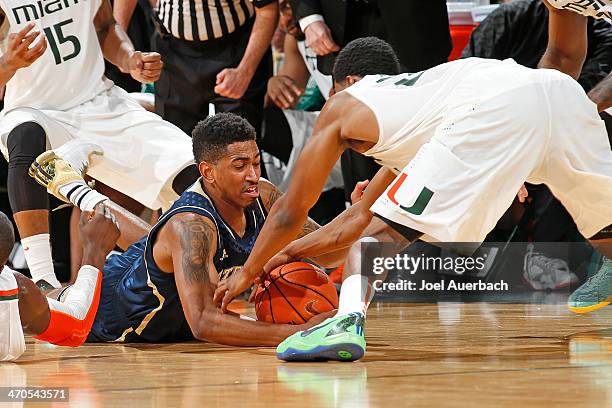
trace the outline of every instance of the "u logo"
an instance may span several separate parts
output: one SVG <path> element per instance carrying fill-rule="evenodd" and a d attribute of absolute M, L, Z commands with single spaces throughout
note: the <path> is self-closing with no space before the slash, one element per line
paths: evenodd
<path fill-rule="evenodd" d="M 397 205 L 403 210 L 409 213 L 416 215 L 421 215 L 435 193 L 424 186 L 418 196 L 415 202 L 411 207 L 407 207 L 400 204 L 398 202 L 395 198 L 396 193 L 407 178 L 407 174 L 402 173 L 398 179 L 393 186 L 389 189 L 387 193 L 388 197 L 393 203 Z"/>

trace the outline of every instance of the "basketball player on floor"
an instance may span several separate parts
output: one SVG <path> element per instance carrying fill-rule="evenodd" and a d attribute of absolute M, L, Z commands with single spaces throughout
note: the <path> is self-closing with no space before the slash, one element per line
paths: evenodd
<path fill-rule="evenodd" d="M 399 69 L 393 50 L 381 40 L 371 37 L 352 41 L 338 56 L 334 69 L 336 95 L 331 98 L 321 113 L 312 138 L 299 159 L 288 191 L 274 206 L 252 252 L 243 269 L 219 284 L 214 299 L 224 307 L 264 272 L 264 266 L 279 251 L 283 251 L 269 262 L 265 269 L 288 261 L 344 249 L 348 252 L 338 314 L 315 329 L 291 336 L 277 348 L 279 358 L 289 360 L 338 359 L 351 360 L 360 358 L 366 350 L 363 328 L 365 310 L 369 302 L 367 278 L 359 275 L 362 260 L 361 243 L 382 242 L 391 257 L 425 234 L 440 242 L 481 242 L 510 205 L 523 182 L 545 183 L 573 216 L 580 231 L 595 244 L 611 244 L 612 238 L 608 227 L 612 222 L 612 154 L 604 124 L 600 119 L 594 105 L 572 78 L 555 70 L 528 69 L 513 62 L 472 58 L 447 63 L 419 73 L 395 75 Z M 321 187 L 332 165 L 347 147 L 374 158 L 384 166 L 367 187 L 361 201 L 315 233 L 291 243 L 308 210 L 316 201 Z M 610 278 L 594 298 L 581 300 L 594 309 L 610 302 Z M 605 265 L 598 273 L 609 277 L 612 272 Z M 380 71 L 388 75 L 367 75 Z"/>
<path fill-rule="evenodd" d="M 60 285 L 54 274 L 49 237 L 48 212 L 48 194 L 28 176 L 29 165 L 42 153 L 50 147 L 55 155 L 63 158 L 81 171 L 91 151 L 97 151 L 104 154 L 93 161 L 88 173 L 91 177 L 129 196 L 149 208 L 167 207 L 178 196 L 175 190 L 181 192 L 196 179 L 194 169 L 183 170 L 192 163 L 189 137 L 176 127 L 147 112 L 125 92 L 103 76 L 105 58 L 140 82 L 149 83 L 158 80 L 163 65 L 159 54 L 135 51 L 127 35 L 114 20 L 109 0 L 67 1 L 50 3 L 0 0 L 0 26 L 9 31 L 5 49 L 0 58 L 0 88 L 6 84 L 5 107 L 0 114 L 0 150 L 9 161 L 8 184 L 9 200 L 22 241 L 28 266 L 35 282 L 44 288 L 56 288 Z M 86 203 L 96 196 L 93 192 L 82 200 Z M 3 30 L 0 38 L 8 34 Z M 92 205 L 85 205 L 89 212 Z"/>
<path fill-rule="evenodd" d="M 544 0 L 545 4 L 549 10 L 549 40 L 546 51 L 539 64 L 539 68 L 550 68 L 559 70 L 577 79 L 580 73 L 587 54 L 588 43 L 587 32 L 587 17 L 608 19 L 612 23 L 612 0 Z M 589 96 L 597 105 L 600 112 L 612 107 L 612 72 L 589 92 Z"/>
<path fill-rule="evenodd" d="M 55 289 L 45 294 L 30 279 L 6 266 L 6 262 L 14 244 L 14 235 L 13 226 L 7 217 L 0 211 L 0 361 L 14 361 L 22 355 L 26 348 L 24 331 L 39 340 L 62 346 L 78 347 L 86 340 L 98 307 L 102 277 L 102 270 L 106 256 L 114 247 L 120 234 L 113 216 L 105 206 L 100 205 L 90 219 L 87 213 L 82 214 L 79 228 L 84 246 L 84 253 L 80 270 L 74 284 L 63 289 Z"/>
<path fill-rule="evenodd" d="M 312 326 L 323 319 L 323 315 L 314 317 L 304 325 L 278 325 L 249 320 L 232 314 L 224 314 L 212 301 L 217 282 L 241 267 L 247 258 L 264 223 L 268 211 L 281 194 L 271 183 L 260 179 L 260 155 L 255 140 L 255 130 L 245 119 L 230 113 L 220 113 L 199 123 L 193 132 L 193 151 L 202 177 L 183 194 L 152 228 L 139 220 L 119 218 L 122 236 L 119 245 L 124 248 L 131 244 L 124 254 L 111 256 L 105 264 L 100 305 L 88 340 L 98 342 L 178 342 L 196 339 L 237 346 L 276 346 L 289 335 Z M 89 190 L 80 176 L 63 161 L 57 159 L 54 164 L 54 178 L 45 180 L 51 193 L 76 205 L 78 198 L 71 194 L 66 197 L 60 193 L 67 185 Z M 305 219 L 303 226 L 295 235 L 302 236 L 319 227 L 313 221 Z M 124 215 L 125 211 L 103 197 L 104 203 L 117 215 Z M 326 264 L 324 259 L 316 260 Z"/>

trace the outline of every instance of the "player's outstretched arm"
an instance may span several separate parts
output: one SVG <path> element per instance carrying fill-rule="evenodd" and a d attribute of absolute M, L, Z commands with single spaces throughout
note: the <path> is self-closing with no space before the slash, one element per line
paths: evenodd
<path fill-rule="evenodd" d="M 213 304 L 213 295 L 218 279 L 218 275 L 213 263 L 213 257 L 216 251 L 217 241 L 217 234 L 214 224 L 207 218 L 194 214 L 181 214 L 174 217 L 168 231 L 168 238 L 172 244 L 172 260 L 177 287 L 185 315 L 194 336 L 199 340 L 237 346 L 276 346 L 288 336 L 298 331 L 313 326 L 315 322 L 305 325 L 279 325 L 247 320 L 233 314 L 225 314 Z"/>
<path fill-rule="evenodd" d="M 348 249 L 361 235 L 372 219 L 372 214 L 369 209 L 379 196 L 383 194 L 386 189 L 395 178 L 395 174 L 386 168 L 381 168 L 366 188 L 360 201 L 346 210 L 331 222 L 312 233 L 290 243 L 267 263 L 264 268 L 267 273 L 280 265 L 294 260 L 308 258 L 323 266 L 335 266 L 344 259 Z"/>
<path fill-rule="evenodd" d="M 143 83 L 151 83 L 158 80 L 163 66 L 160 54 L 152 52 L 144 53 L 134 50 L 134 46 L 126 33 L 116 21 L 113 15 L 112 7 L 109 0 L 102 0 L 102 4 L 94 19 L 94 23 L 102 50 L 104 57 L 110 62 L 119 68 L 123 73 L 129 73 L 136 80 Z"/>
<path fill-rule="evenodd" d="M 577 79 L 579 76 L 586 57 L 588 44 L 587 33 L 587 18 L 577 13 L 567 10 L 560 10 L 550 6 L 545 0 L 545 3 L 549 11 L 549 36 L 547 48 L 538 65 L 539 68 L 545 68 L 556 69 L 569 75 Z"/>
<path fill-rule="evenodd" d="M 307 219 L 308 211 L 314 206 L 320 195 L 330 172 L 346 146 L 342 136 L 342 123 L 350 106 L 344 103 L 341 93 L 330 99 L 322 111 L 314 128 L 313 135 L 308 141 L 297 162 L 288 191 L 274 204 L 258 237 L 255 245 L 243 269 L 222 282 L 215 293 L 215 302 L 225 310 L 230 301 L 250 286 L 255 278 L 263 274 L 263 267 L 267 261 L 290 242 L 297 237 Z"/>
<path fill-rule="evenodd" d="M 265 208 L 268 213 L 275 203 L 283 196 L 283 192 L 278 189 L 275 185 L 266 180 L 260 180 L 259 185 L 260 196 L 261 196 Z M 300 231 L 296 238 L 300 238 L 307 235 L 316 230 L 320 228 L 320 225 L 309 217 L 308 216 Z"/>

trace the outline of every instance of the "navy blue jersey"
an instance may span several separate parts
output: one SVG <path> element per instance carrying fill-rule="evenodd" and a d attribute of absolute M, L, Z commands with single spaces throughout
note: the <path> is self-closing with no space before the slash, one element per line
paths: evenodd
<path fill-rule="evenodd" d="M 221 217 L 210 199 L 203 190 L 199 181 L 186 191 L 160 219 L 147 235 L 129 247 L 124 254 L 110 256 L 105 265 L 101 293 L 100 305 L 88 341 L 117 342 L 174 342 L 194 339 L 192 333 L 184 315 L 173 273 L 165 273 L 158 268 L 153 258 L 153 244 L 161 227 L 173 216 L 180 213 L 195 213 L 208 218 L 215 224 L 217 231 L 217 248 L 214 258 L 214 265 L 222 279 L 244 264 L 253 247 L 267 215 L 265 208 L 259 198 L 245 210 L 247 224 L 244 235 L 240 237 Z"/>

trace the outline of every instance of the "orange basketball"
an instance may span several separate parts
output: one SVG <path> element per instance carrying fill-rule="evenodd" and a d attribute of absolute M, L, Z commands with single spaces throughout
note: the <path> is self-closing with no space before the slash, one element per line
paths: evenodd
<path fill-rule="evenodd" d="M 255 308 L 258 320 L 274 323 L 301 324 L 318 314 L 338 308 L 338 295 L 335 287 L 326 274 L 318 268 L 310 264 L 302 262 L 293 262 L 279 267 L 272 271 L 258 290 L 255 297 Z"/>

